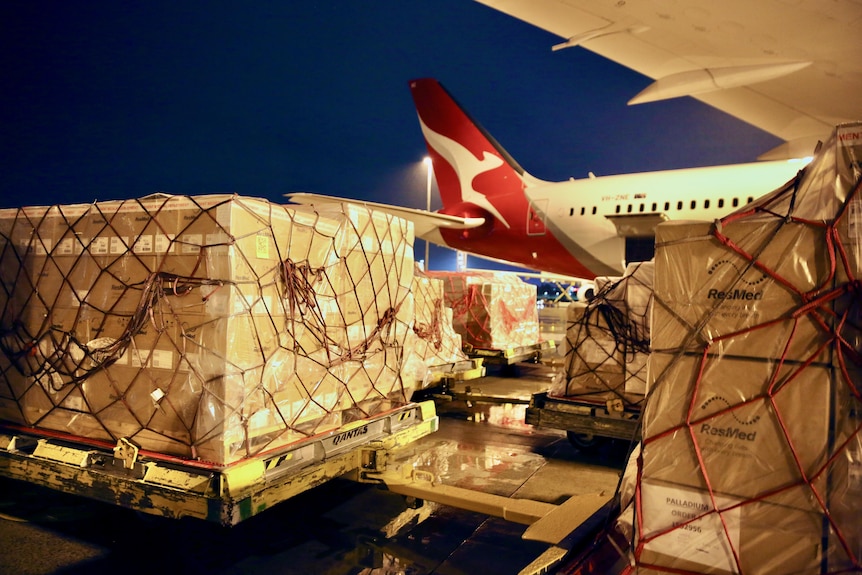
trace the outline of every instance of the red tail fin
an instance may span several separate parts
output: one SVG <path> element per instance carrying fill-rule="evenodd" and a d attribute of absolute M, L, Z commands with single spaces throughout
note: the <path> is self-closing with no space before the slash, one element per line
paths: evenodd
<path fill-rule="evenodd" d="M 426 78 L 410 81 L 411 90 L 443 203 L 443 213 L 470 217 L 490 216 L 500 225 L 509 228 L 520 225 L 513 218 L 522 219 L 527 210 L 527 201 L 523 193 L 529 177 L 507 152 L 461 108 L 438 81 Z"/>
<path fill-rule="evenodd" d="M 525 190 L 535 185 L 537 193 L 545 183 L 527 174 L 502 147 L 465 112 L 435 79 L 411 80 L 410 85 L 443 203 L 442 213 L 463 217 L 484 218 L 483 226 L 466 230 L 440 229 L 440 236 L 449 247 L 494 259 L 503 260 L 530 268 L 587 278 L 597 275 L 572 256 L 573 245 L 564 246 L 548 227 L 547 198 L 532 203 Z"/>

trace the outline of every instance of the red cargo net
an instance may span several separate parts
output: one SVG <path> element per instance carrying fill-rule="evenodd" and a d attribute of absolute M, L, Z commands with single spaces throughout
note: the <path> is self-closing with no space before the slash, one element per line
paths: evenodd
<path fill-rule="evenodd" d="M 839 147 L 835 142 L 789 185 L 714 223 L 662 225 L 657 232 L 656 271 L 656 312 L 653 317 L 650 387 L 643 418 L 643 443 L 638 460 L 634 501 L 633 566 L 626 572 L 691 574 L 708 573 L 862 573 L 862 413 L 862 322 L 860 270 L 862 259 L 862 225 L 858 149 Z M 822 215 L 833 205 L 830 218 Z"/>
<path fill-rule="evenodd" d="M 429 272 L 429 276 L 443 281 L 444 302 L 453 312 L 453 326 L 466 347 L 489 350 L 504 350 L 535 345 L 539 342 L 539 337 L 536 287 L 511 274 L 502 273 L 469 271 L 471 272 Z"/>

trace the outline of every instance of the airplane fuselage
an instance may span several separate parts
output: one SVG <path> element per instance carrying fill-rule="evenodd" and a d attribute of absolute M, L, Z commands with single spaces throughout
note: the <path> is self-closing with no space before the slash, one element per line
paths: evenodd
<path fill-rule="evenodd" d="M 527 186 L 523 191 L 528 202 L 520 219 L 509 217 L 505 226 L 496 220 L 491 232 L 474 237 L 467 233 L 450 232 L 441 234 L 451 248 L 512 262 L 533 269 L 586 278 L 602 275 L 619 275 L 626 265 L 626 239 L 637 238 L 649 242 L 658 222 L 670 219 L 714 220 L 738 209 L 792 179 L 805 164 L 799 160 L 767 162 L 597 177 Z"/>

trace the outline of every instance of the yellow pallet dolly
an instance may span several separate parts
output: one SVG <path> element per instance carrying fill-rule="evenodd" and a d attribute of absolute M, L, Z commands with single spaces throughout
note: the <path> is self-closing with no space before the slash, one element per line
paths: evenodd
<path fill-rule="evenodd" d="M 313 438 L 262 457 L 252 458 L 218 469 L 186 462 L 169 461 L 143 454 L 129 442 L 122 439 L 112 448 L 89 446 L 59 437 L 44 437 L 28 431 L 0 427 L 0 475 L 70 494 L 90 498 L 145 513 L 170 518 L 193 517 L 231 527 L 309 489 L 339 477 L 382 486 L 421 504 L 424 500 L 493 516 L 529 526 L 522 537 L 550 544 L 548 550 L 522 571 L 523 575 L 539 575 L 558 563 L 572 550 L 566 539 L 580 526 L 608 512 L 615 498 L 603 493 L 574 496 L 559 505 L 533 500 L 506 497 L 445 484 L 412 465 L 413 449 L 401 449 L 440 428 L 433 400 L 409 404 L 376 417 L 357 421 L 324 436 Z"/>
<path fill-rule="evenodd" d="M 463 349 L 464 353 L 469 357 L 476 358 L 482 358 L 487 363 L 495 363 L 503 365 L 512 365 L 520 362 L 531 361 L 538 361 L 545 354 L 554 353 L 556 346 L 554 340 L 549 340 L 530 345 L 519 346 L 502 349 L 485 349 L 475 347 L 469 344 L 464 344 Z"/>
<path fill-rule="evenodd" d="M 361 467 L 370 453 L 397 449 L 437 430 L 440 422 L 432 401 L 408 404 L 381 415 L 353 422 L 333 432 L 306 440 L 277 451 L 220 468 L 141 454 L 133 444 L 121 439 L 113 449 L 81 444 L 61 437 L 45 437 L 26 430 L 0 428 L 0 475 L 75 495 L 82 496 L 149 514 L 171 518 L 194 517 L 230 527 L 302 492 Z"/>

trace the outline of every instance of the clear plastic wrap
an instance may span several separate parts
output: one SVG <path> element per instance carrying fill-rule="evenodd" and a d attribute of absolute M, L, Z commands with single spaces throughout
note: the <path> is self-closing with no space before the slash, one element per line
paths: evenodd
<path fill-rule="evenodd" d="M 408 221 L 347 204 L 318 210 L 233 195 L 187 197 L 158 195 L 141 199 L 0 211 L 0 416 L 6 422 L 110 442 L 126 437 L 144 450 L 225 464 L 338 427 L 346 419 L 374 414 L 409 400 L 416 382 L 401 377 L 406 339 L 413 326 L 413 230 Z"/>
<path fill-rule="evenodd" d="M 588 303 L 576 302 L 569 305 L 565 349 L 566 377 L 561 386 L 552 390 L 553 395 L 566 396 L 587 396 L 604 401 L 620 399 L 627 405 L 641 404 L 646 389 L 647 363 L 650 347 L 649 330 L 653 296 L 653 262 L 630 264 L 622 277 L 604 278 L 603 286 Z"/>
<path fill-rule="evenodd" d="M 409 336 L 408 353 L 415 362 L 415 376 L 421 381 L 432 367 L 456 363 L 468 359 L 463 351 L 461 335 L 453 328 L 453 310 L 445 305 L 443 289 L 444 283 L 442 279 L 427 276 L 424 272 L 417 269 L 413 281 L 413 293 L 415 302 L 413 327 Z"/>
<path fill-rule="evenodd" d="M 536 306 L 537 294 L 536 286 L 523 281 L 515 275 L 502 272 L 436 272 L 428 272 L 429 276 L 443 281 L 445 305 L 453 310 L 453 325 L 456 332 L 460 334 L 464 345 L 479 349 L 500 350 L 536 345 L 539 341 L 538 311 Z"/>
<path fill-rule="evenodd" d="M 811 164 L 792 182 L 716 222 L 670 222 L 658 225 L 656 237 L 655 288 L 647 403 L 643 415 L 643 443 L 636 484 L 633 552 L 638 574 L 673 572 L 714 574 L 841 573 L 862 571 L 862 464 L 862 393 L 862 322 L 860 278 L 862 255 L 862 163 L 862 124 L 840 125 Z"/>

